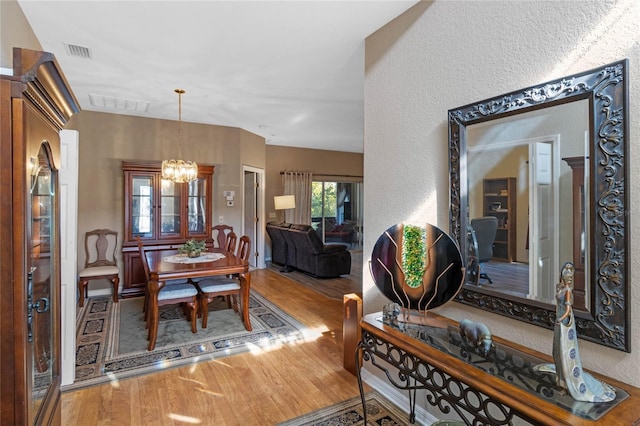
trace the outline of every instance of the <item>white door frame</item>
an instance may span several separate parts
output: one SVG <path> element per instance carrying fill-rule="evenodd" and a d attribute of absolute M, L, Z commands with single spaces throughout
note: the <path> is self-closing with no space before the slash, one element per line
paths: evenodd
<path fill-rule="evenodd" d="M 61 385 L 69 385 L 75 381 L 76 349 L 76 315 L 77 293 L 77 222 L 78 200 L 78 161 L 79 151 L 78 147 L 79 133 L 74 130 L 61 130 L 60 135 L 61 144 L 60 153 L 59 183 L 60 215 L 60 235 L 61 247 L 60 251 L 61 263 Z"/>
<path fill-rule="evenodd" d="M 257 195 L 256 215 L 257 219 L 256 228 L 256 240 L 253 244 L 253 252 L 258 254 L 256 261 L 256 269 L 266 269 L 265 252 L 265 247 L 264 236 L 266 231 L 265 222 L 265 196 L 264 173 L 264 169 L 257 168 L 252 166 L 244 165 L 242 167 L 242 199 L 243 207 L 245 204 L 245 172 L 250 172 L 255 174 L 258 186 L 256 191 Z M 242 229 L 244 234 L 245 223 L 244 210 L 243 211 Z"/>

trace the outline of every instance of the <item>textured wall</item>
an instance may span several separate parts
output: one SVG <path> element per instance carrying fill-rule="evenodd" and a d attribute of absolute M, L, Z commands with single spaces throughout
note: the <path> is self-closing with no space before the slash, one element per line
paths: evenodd
<path fill-rule="evenodd" d="M 634 218 L 640 214 L 640 152 L 636 141 L 640 140 L 640 124 L 634 117 L 640 109 L 640 3 L 635 0 L 607 1 L 446 1 L 422 2 L 368 38 L 366 42 L 365 115 L 365 246 L 364 296 L 366 312 L 379 311 L 385 299 L 375 288 L 367 270 L 367 259 L 377 238 L 387 227 L 399 222 L 420 223 L 431 222 L 448 231 L 448 186 L 447 111 L 453 108 L 626 58 L 630 59 L 630 163 L 631 182 L 627 182 L 631 197 L 628 236 L 637 236 L 640 229 Z M 628 354 L 581 340 L 581 353 L 585 367 L 634 385 L 640 386 L 640 280 L 640 257 L 631 255 L 640 249 L 640 239 L 632 237 L 630 259 L 632 353 Z M 486 322 L 495 334 L 546 353 L 551 351 L 552 332 L 451 302 L 438 312 L 455 319 L 469 318 Z"/>

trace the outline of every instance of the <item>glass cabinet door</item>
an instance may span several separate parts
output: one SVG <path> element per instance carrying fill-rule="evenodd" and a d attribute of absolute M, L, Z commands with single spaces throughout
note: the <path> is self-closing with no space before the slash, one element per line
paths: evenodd
<path fill-rule="evenodd" d="M 159 232 L 160 238 L 181 237 L 181 185 L 168 180 L 162 179 L 160 187 L 161 210 L 160 211 L 160 230 Z"/>
<path fill-rule="evenodd" d="M 206 210 L 207 194 L 207 181 L 203 178 L 199 178 L 188 183 L 187 216 L 188 216 L 188 237 L 201 236 L 206 234 L 207 208 Z"/>
<path fill-rule="evenodd" d="M 151 239 L 154 238 L 154 217 L 153 213 L 154 205 L 154 183 L 154 175 L 137 175 L 132 177 L 131 182 L 132 189 L 131 202 L 131 226 L 132 238 L 138 237 Z"/>
<path fill-rule="evenodd" d="M 54 245 L 55 237 L 52 233 L 56 225 L 53 221 L 55 217 L 55 175 L 52 171 L 46 150 L 42 147 L 38 156 L 37 172 L 31 179 L 31 209 L 29 257 L 27 280 L 27 291 L 28 303 L 32 308 L 28 315 L 28 336 L 32 352 L 31 413 L 37 414 L 41 405 L 49 390 L 55 376 L 60 375 L 57 371 L 58 355 L 54 338 L 56 328 L 55 307 L 51 305 L 56 301 L 55 295 L 57 282 L 55 255 L 57 249 Z"/>

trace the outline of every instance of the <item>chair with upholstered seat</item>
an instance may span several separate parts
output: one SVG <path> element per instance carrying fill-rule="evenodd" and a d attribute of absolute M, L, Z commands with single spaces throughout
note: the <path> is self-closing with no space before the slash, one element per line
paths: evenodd
<path fill-rule="evenodd" d="M 226 296 L 228 304 L 232 304 L 234 311 L 238 313 L 238 296 L 240 296 L 241 286 L 237 276 L 228 277 L 222 276 L 209 277 L 202 280 L 197 283 L 200 293 L 200 304 L 199 308 L 202 315 L 202 328 L 207 328 L 208 312 L 208 305 L 215 298 L 221 296 Z M 246 262 L 249 256 L 251 246 L 251 242 L 249 237 L 245 235 L 240 238 L 236 255 Z M 232 302 L 228 299 L 232 297 Z M 250 325 L 244 324 L 248 326 L 250 329 Z"/>
<path fill-rule="evenodd" d="M 232 231 L 226 235 L 226 240 L 224 243 L 223 249 L 228 252 L 234 252 L 236 248 L 237 240 L 237 235 Z M 209 278 L 215 279 L 220 277 L 192 277 L 189 281 L 193 283 L 196 283 Z"/>
<path fill-rule="evenodd" d="M 145 286 L 145 290 L 143 307 L 143 311 L 145 314 L 144 320 L 147 321 L 147 315 L 148 291 L 147 293 L 148 286 Z M 167 280 L 164 285 L 184 284 L 189 283 L 189 279 L 177 279 L 173 280 Z M 135 236 L 139 250 L 143 247 L 142 239 L 138 236 Z M 148 281 L 148 273 L 146 277 Z M 146 261 L 146 258 L 143 259 Z M 142 256 L 141 261 L 142 263 Z M 146 274 L 146 269 L 145 272 Z"/>
<path fill-rule="evenodd" d="M 78 284 L 79 294 L 79 306 L 84 307 L 84 299 L 88 297 L 88 285 L 89 281 L 106 279 L 112 283 L 113 289 L 113 299 L 114 303 L 118 303 L 119 271 L 115 257 L 117 247 L 118 237 L 117 232 L 106 229 L 96 229 L 85 233 L 85 268 L 79 272 Z"/>
<path fill-rule="evenodd" d="M 497 218 L 492 216 L 487 216 L 485 217 L 473 218 L 470 222 L 472 233 L 472 235 L 477 243 L 477 258 L 480 268 L 479 278 L 488 280 L 489 283 L 493 283 L 492 279 L 484 272 L 482 272 L 482 265 L 487 262 L 490 261 L 493 256 L 493 252 L 497 229 Z"/>
<path fill-rule="evenodd" d="M 216 247 L 218 248 L 222 248 L 226 247 L 226 241 L 229 234 L 233 232 L 233 227 L 226 225 L 216 225 L 212 226 L 213 236 L 214 240 L 217 242 Z"/>
<path fill-rule="evenodd" d="M 181 282 L 176 280 L 176 282 L 169 284 L 169 282 L 160 283 L 160 289 L 158 293 L 157 301 L 158 307 L 171 304 L 184 304 L 187 318 L 190 320 L 192 333 L 197 333 L 197 328 L 196 324 L 198 301 L 198 290 L 193 284 L 183 281 Z M 147 286 L 149 285 L 150 275 L 148 261 L 146 257 L 144 247 L 139 237 L 137 240 L 141 260 L 147 281 Z M 148 292 L 145 290 L 145 319 L 150 334 L 154 324 L 149 324 L 148 314 L 149 310 L 149 299 Z M 156 321 L 155 317 L 150 320 Z"/>

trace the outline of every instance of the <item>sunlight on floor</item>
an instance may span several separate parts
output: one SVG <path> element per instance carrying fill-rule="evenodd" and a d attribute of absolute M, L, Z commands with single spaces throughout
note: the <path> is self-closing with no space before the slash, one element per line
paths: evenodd
<path fill-rule="evenodd" d="M 264 339 L 256 344 L 257 343 L 247 343 L 247 347 L 252 355 L 258 355 L 279 349 L 286 345 L 294 345 L 302 343 L 306 343 L 315 341 L 330 329 L 325 326 L 312 328 L 306 328 L 285 336 L 281 336 L 273 341 L 269 341 L 269 339 Z M 301 332 L 303 336 L 299 336 Z"/>
<path fill-rule="evenodd" d="M 120 388 L 119 380 L 117 378 L 115 374 L 111 373 L 108 373 L 106 374 L 112 387 L 117 389 Z"/>
<path fill-rule="evenodd" d="M 194 373 L 198 367 L 197 366 L 198 363 L 205 360 L 198 357 L 194 357 L 192 364 L 191 362 L 190 373 Z M 232 368 L 229 364 L 218 359 L 212 359 L 208 356 L 209 359 L 205 361 L 207 362 L 216 363 L 223 366 L 228 368 Z"/>
<path fill-rule="evenodd" d="M 200 424 L 203 422 L 199 419 L 195 418 L 178 414 L 172 413 L 171 413 L 167 416 L 171 419 L 180 422 L 190 424 Z"/>

